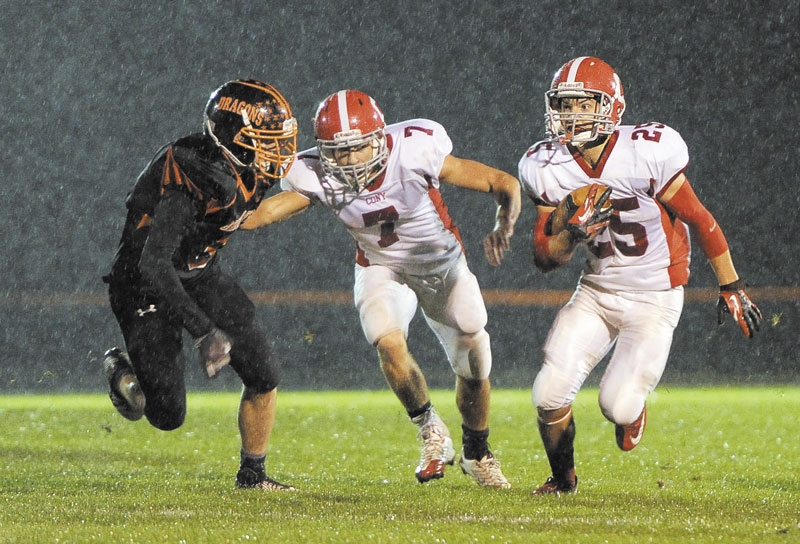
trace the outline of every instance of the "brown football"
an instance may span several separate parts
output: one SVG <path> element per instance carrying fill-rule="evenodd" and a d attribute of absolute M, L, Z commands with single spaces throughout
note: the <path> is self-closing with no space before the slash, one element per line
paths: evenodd
<path fill-rule="evenodd" d="M 576 209 L 583 205 L 586 198 L 593 184 L 589 184 L 575 189 L 560 201 L 553 213 L 551 228 L 551 234 L 557 234 L 565 228 L 567 222 Z M 607 186 L 597 183 L 598 188 L 595 197 L 595 204 L 601 197 L 608 188 Z M 612 207 L 610 198 L 603 204 L 602 209 L 606 209 Z"/>

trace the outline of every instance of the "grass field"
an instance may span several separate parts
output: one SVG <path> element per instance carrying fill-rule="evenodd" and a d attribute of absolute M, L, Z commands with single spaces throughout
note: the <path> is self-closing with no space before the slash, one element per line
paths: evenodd
<path fill-rule="evenodd" d="M 278 494 L 234 489 L 233 477 L 238 466 L 237 394 L 191 394 L 185 426 L 168 434 L 154 429 L 143 420 L 134 424 L 119 417 L 103 395 L 0 396 L 0 542 L 395 542 L 399 543 L 528 542 L 800 542 L 800 446 L 797 435 L 800 395 L 799 387 L 690 389 L 661 387 L 650 397 L 647 430 L 641 444 L 629 454 L 616 449 L 612 427 L 598 412 L 595 389 L 581 392 L 575 404 L 577 431 L 576 456 L 581 485 L 579 494 L 560 497 L 532 497 L 529 493 L 549 475 L 527 390 L 498 390 L 493 393 L 491 444 L 513 486 L 512 490 L 484 490 L 457 469 L 448 469 L 445 479 L 420 486 L 412 474 L 418 458 L 415 430 L 390 392 L 282 392 L 267 463 L 270 475 L 299 487 L 298 492 Z M 460 432 L 452 391 L 434 391 L 433 400 L 459 444 Z"/>

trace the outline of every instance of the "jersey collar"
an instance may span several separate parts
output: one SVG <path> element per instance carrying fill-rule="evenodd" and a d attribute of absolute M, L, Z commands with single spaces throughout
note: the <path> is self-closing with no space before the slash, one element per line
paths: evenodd
<path fill-rule="evenodd" d="M 576 162 L 588 177 L 593 178 L 600 178 L 602 174 L 605 165 L 619 137 L 619 131 L 615 131 L 609 138 L 603 150 L 596 166 L 593 169 L 585 159 L 584 159 L 576 148 L 572 146 L 568 146 L 568 148 Z"/>

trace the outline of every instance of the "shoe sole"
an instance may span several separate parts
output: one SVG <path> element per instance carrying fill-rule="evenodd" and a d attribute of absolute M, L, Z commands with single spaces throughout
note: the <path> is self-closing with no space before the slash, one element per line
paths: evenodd
<path fill-rule="evenodd" d="M 545 496 L 552 495 L 557 496 L 569 494 L 577 494 L 578 490 L 576 486 L 576 488 L 569 490 L 542 491 L 538 489 L 530 494 L 532 495 L 539 496 Z"/>
<path fill-rule="evenodd" d="M 453 465 L 455 460 L 445 461 L 432 461 L 424 470 L 414 473 L 419 483 L 425 483 L 429 481 L 443 478 L 445 469 L 447 465 Z"/>
<path fill-rule="evenodd" d="M 138 421 L 144 414 L 146 401 L 140 386 L 128 363 L 124 360 L 124 356 L 119 349 L 114 348 L 108 351 L 104 360 L 104 372 L 109 384 L 109 396 L 114 406 L 121 415 L 130 421 Z M 125 387 L 120 387 L 120 383 L 127 375 L 133 378 Z"/>
<path fill-rule="evenodd" d="M 237 482 L 236 485 L 237 489 L 248 490 L 258 490 L 274 492 L 289 492 L 296 491 L 295 487 L 277 483 L 263 482 L 251 485 L 242 485 Z"/>
<path fill-rule="evenodd" d="M 449 443 L 446 442 L 445 447 L 445 454 L 449 459 L 443 460 L 439 459 L 430 462 L 424 469 L 420 470 L 419 468 L 415 471 L 415 475 L 419 483 L 425 483 L 429 481 L 443 478 L 445 469 L 447 465 L 454 465 L 456 453 L 452 445 L 452 441 L 448 436 Z"/>
<path fill-rule="evenodd" d="M 126 387 L 118 389 L 119 393 L 119 398 L 121 398 L 125 404 L 125 410 L 117 408 L 122 416 L 132 421 L 137 421 L 144 415 L 145 405 L 145 398 L 140 386 L 135 382 L 131 382 Z"/>

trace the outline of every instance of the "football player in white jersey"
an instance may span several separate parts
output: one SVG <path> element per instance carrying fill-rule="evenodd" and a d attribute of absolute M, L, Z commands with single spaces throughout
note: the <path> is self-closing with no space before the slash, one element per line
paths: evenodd
<path fill-rule="evenodd" d="M 718 322 L 729 312 L 748 338 L 758 330 L 762 314 L 744 292 L 744 283 L 735 270 L 725 237 L 714 219 L 698 199 L 684 173 L 688 163 L 688 149 L 677 131 L 657 122 L 634 126 L 619 125 L 626 105 L 620 79 L 609 65 L 595 57 L 579 57 L 564 64 L 556 73 L 546 97 L 546 123 L 548 139 L 532 146 L 519 162 L 520 181 L 538 208 L 534 232 L 535 266 L 546 272 L 568 262 L 579 245 L 586 245 L 587 259 L 580 281 L 570 301 L 559 311 L 543 348 L 544 360 L 533 385 L 532 400 L 538 412 L 539 430 L 553 474 L 533 494 L 558 494 L 577 490 L 573 446 L 575 426 L 570 406 L 588 374 L 616 344 L 599 388 L 599 402 L 603 415 L 615 424 L 616 443 L 624 452 L 633 449 L 642 437 L 646 420 L 645 400 L 662 375 L 683 303 L 683 287 L 689 278 L 689 229 L 698 241 L 719 281 Z M 560 201 L 574 190 L 596 183 L 610 189 L 611 210 L 604 210 L 589 198 L 580 206 L 566 207 L 568 223 L 558 232 L 551 231 L 553 213 Z"/>
<path fill-rule="evenodd" d="M 517 178 L 481 163 L 452 156 L 452 144 L 443 126 L 423 118 L 386 126 L 381 111 L 373 99 L 360 91 L 344 90 L 331 95 L 320 104 L 315 117 L 316 147 L 300 153 L 282 185 L 284 192 L 263 202 L 243 227 L 252 229 L 288 218 L 317 203 L 327 207 L 342 221 L 356 242 L 354 299 L 366 340 L 376 347 L 385 378 L 418 428 L 418 438 L 422 440 L 422 455 L 415 475 L 421 483 L 444 476 L 445 465 L 454 463 L 455 451 L 448 429 L 431 404 L 425 377 L 407 347 L 408 328 L 418 306 L 443 347 L 457 380 L 456 401 L 462 417 L 463 445 L 459 467 L 486 487 L 510 487 L 488 445 L 491 353 L 489 336 L 485 329 L 487 314 L 477 280 L 468 268 L 458 230 L 450 218 L 438 188 L 442 182 L 492 194 L 497 202 L 496 227 L 483 241 L 489 263 L 498 266 L 508 248 L 520 210 L 520 187 Z"/>

